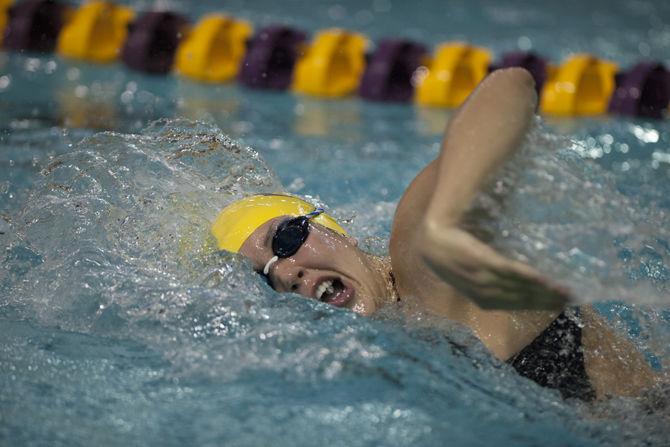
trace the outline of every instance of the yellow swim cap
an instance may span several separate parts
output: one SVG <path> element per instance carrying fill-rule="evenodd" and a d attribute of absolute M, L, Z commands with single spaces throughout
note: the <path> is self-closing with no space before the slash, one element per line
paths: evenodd
<path fill-rule="evenodd" d="M 248 237 L 258 228 L 266 222 L 277 217 L 286 215 L 291 216 L 298 216 L 305 215 L 315 210 L 315 206 L 297 197 L 279 194 L 265 194 L 261 195 L 254 195 L 237 201 L 229 205 L 220 212 L 212 226 L 211 230 L 217 241 L 217 248 L 237 253 Z M 346 235 L 346 231 L 331 217 L 323 213 L 311 219 L 316 222 L 339 233 Z"/>

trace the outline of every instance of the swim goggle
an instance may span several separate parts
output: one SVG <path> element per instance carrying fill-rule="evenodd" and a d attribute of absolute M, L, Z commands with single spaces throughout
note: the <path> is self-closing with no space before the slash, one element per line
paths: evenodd
<path fill-rule="evenodd" d="M 323 208 L 318 208 L 307 214 L 289 219 L 281 223 L 276 230 L 272 240 L 272 250 L 274 255 L 267 263 L 263 269 L 262 274 L 269 281 L 268 276 L 271 266 L 281 258 L 287 258 L 295 254 L 304 243 L 309 235 L 309 220 L 316 217 L 324 212 Z"/>

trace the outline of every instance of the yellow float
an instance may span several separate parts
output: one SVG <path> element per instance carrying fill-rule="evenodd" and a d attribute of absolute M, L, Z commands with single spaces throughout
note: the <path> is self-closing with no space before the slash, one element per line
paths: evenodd
<path fill-rule="evenodd" d="M 540 109 L 543 113 L 561 116 L 596 115 L 606 113 L 609 102 L 615 87 L 615 76 L 618 69 L 617 65 L 611 62 L 602 60 L 587 54 L 577 54 L 568 59 L 559 67 L 548 69 L 548 78 L 542 91 Z"/>
<path fill-rule="evenodd" d="M 416 78 L 415 102 L 422 105 L 448 107 L 457 107 L 463 102 L 482 79 L 487 75 L 491 59 L 491 54 L 488 50 L 462 43 L 447 43 L 439 46 L 434 57 L 428 63 L 423 73 L 418 71 Z"/>
<path fill-rule="evenodd" d="M 365 51 L 367 44 L 367 39 L 361 34 L 348 32 L 340 29 L 331 29 L 320 32 L 315 38 L 313 43 L 306 51 L 303 57 L 298 60 L 295 68 L 292 87 L 294 91 L 308 95 L 327 97 L 340 97 L 356 92 L 365 68 Z"/>
<path fill-rule="evenodd" d="M 0 43 L 1 45 L 4 34 L 5 29 L 7 25 L 9 8 L 10 8 L 13 2 L 12 0 L 0 0 Z"/>
<path fill-rule="evenodd" d="M 175 68 L 179 74 L 192 79 L 209 82 L 224 82 L 232 79 L 237 76 L 240 64 L 245 54 L 247 39 L 251 36 L 253 29 L 249 23 L 219 14 L 211 14 L 204 17 L 192 30 L 177 50 Z"/>
<path fill-rule="evenodd" d="M 128 25 L 133 19 L 135 14 L 130 8 L 103 1 L 92 1 L 85 4 L 75 11 L 63 27 L 58 40 L 57 51 L 62 56 L 101 63 L 114 61 L 118 56 L 126 38 Z"/>

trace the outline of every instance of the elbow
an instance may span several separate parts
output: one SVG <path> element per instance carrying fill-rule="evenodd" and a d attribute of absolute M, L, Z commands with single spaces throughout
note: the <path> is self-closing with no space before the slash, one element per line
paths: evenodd
<path fill-rule="evenodd" d="M 492 83 L 497 85 L 500 90 L 506 92 L 507 95 L 517 98 L 525 98 L 532 115 L 537 107 L 538 99 L 534 79 L 528 70 L 520 67 L 514 67 L 496 70 L 489 75 L 487 80 Z"/>
<path fill-rule="evenodd" d="M 496 70 L 489 75 L 485 80 L 485 82 L 498 85 L 509 93 L 524 94 L 535 96 L 535 82 L 530 72 L 523 68 L 519 67 L 514 67 Z"/>
<path fill-rule="evenodd" d="M 535 86 L 535 82 L 530 72 L 524 68 L 520 67 L 512 67 L 497 70 L 491 73 L 490 77 L 500 78 L 504 78 L 510 82 L 516 83 L 516 84 L 527 87 L 534 90 Z"/>

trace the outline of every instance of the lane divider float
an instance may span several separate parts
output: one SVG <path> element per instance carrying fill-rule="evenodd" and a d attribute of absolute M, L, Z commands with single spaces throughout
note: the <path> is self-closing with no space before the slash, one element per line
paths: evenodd
<path fill-rule="evenodd" d="M 52 52 L 55 48 L 59 34 L 63 25 L 67 20 L 71 10 L 67 5 L 51 0 L 28 0 L 13 4 L 8 8 L 8 18 L 3 39 L 3 47 L 9 50 L 39 52 Z"/>
<path fill-rule="evenodd" d="M 663 117 L 663 110 L 670 101 L 670 72 L 661 64 L 657 62 L 640 62 L 628 71 L 617 74 L 616 79 L 616 89 L 611 98 L 608 109 L 610 113 L 632 116 L 639 116 L 659 119 Z"/>
<path fill-rule="evenodd" d="M 177 13 L 167 12 L 150 11 L 143 14 L 130 24 L 128 36 L 122 49 L 121 57 L 125 65 L 136 70 L 156 74 L 164 74 L 171 71 L 176 51 L 180 42 L 189 29 L 189 20 Z"/>
<path fill-rule="evenodd" d="M 414 93 L 413 78 L 418 68 L 423 64 L 429 52 L 424 45 L 407 40 L 397 39 L 384 39 L 378 43 L 377 48 L 371 55 L 360 84 L 358 95 L 363 98 L 375 101 L 389 101 L 406 102 L 411 101 Z"/>
<path fill-rule="evenodd" d="M 0 0 L 0 45 L 2 44 L 5 30 L 7 26 L 8 21 L 9 9 L 13 2 L 12 0 Z"/>
<path fill-rule="evenodd" d="M 246 49 L 246 42 L 253 32 L 251 25 L 247 22 L 235 19 L 231 17 L 219 14 L 209 14 L 201 19 L 184 39 L 177 50 L 175 69 L 178 74 L 194 80 L 217 83 L 227 82 L 236 77 Z"/>
<path fill-rule="evenodd" d="M 357 90 L 365 67 L 365 55 L 367 40 L 363 35 L 339 29 L 330 29 L 319 32 L 315 37 L 312 44 L 304 50 L 295 67 L 292 86 L 293 91 L 307 95 L 325 97 L 340 97 L 349 95 Z"/>
<path fill-rule="evenodd" d="M 548 79 L 543 88 L 541 96 L 540 109 L 543 113 L 561 116 L 583 116 L 604 114 L 607 110 L 608 104 L 615 87 L 615 75 L 618 70 L 617 64 L 603 60 L 587 54 L 579 54 L 572 56 L 560 66 L 555 68 L 549 66 Z"/>
<path fill-rule="evenodd" d="M 243 85 L 253 88 L 264 88 L 280 90 L 287 89 L 291 83 L 295 64 L 302 51 L 303 44 L 306 40 L 306 34 L 292 28 L 279 25 L 264 27 L 247 43 L 247 50 L 241 66 L 238 78 Z"/>
<path fill-rule="evenodd" d="M 415 101 L 422 105 L 446 107 L 458 107 L 482 79 L 488 74 L 488 70 L 491 60 L 491 54 L 488 50 L 463 43 L 448 43 L 438 46 L 434 57 L 428 63 L 424 75 L 418 77 L 416 90 Z"/>
<path fill-rule="evenodd" d="M 104 63 L 111 62 L 117 59 L 128 34 L 128 26 L 134 18 L 135 13 L 132 9 L 104 1 L 95 0 L 83 5 L 71 15 L 70 19 L 64 26 L 58 39 L 57 48 L 57 53 L 65 57 L 85 60 L 98 63 Z"/>
<path fill-rule="evenodd" d="M 26 0 L 16 3 L 11 0 L 0 0 L 0 44 L 9 51 L 46 52 L 56 51 L 64 57 L 100 63 L 109 62 L 119 59 L 129 68 L 147 73 L 164 74 L 173 70 L 180 76 L 203 82 L 222 83 L 236 79 L 246 87 L 282 90 L 290 89 L 299 94 L 332 98 L 356 94 L 365 99 L 377 101 L 413 101 L 423 106 L 458 107 L 489 71 L 507 67 L 524 67 L 533 75 L 540 100 L 540 111 L 545 114 L 560 116 L 587 116 L 608 113 L 662 119 L 670 102 L 670 73 L 661 62 L 642 61 L 628 70 L 620 70 L 616 64 L 588 54 L 575 54 L 556 67 L 537 54 L 526 52 L 505 53 L 495 63 L 489 50 L 459 42 L 449 42 L 438 45 L 432 57 L 421 43 L 398 39 L 383 39 L 375 45 L 362 34 L 341 29 L 330 29 L 318 32 L 310 43 L 305 32 L 287 26 L 271 25 L 254 32 L 251 24 L 223 14 L 208 14 L 193 26 L 185 16 L 170 11 L 152 11 L 136 14 L 128 7 L 104 0 L 92 0 L 75 9 L 56 0 Z"/>

